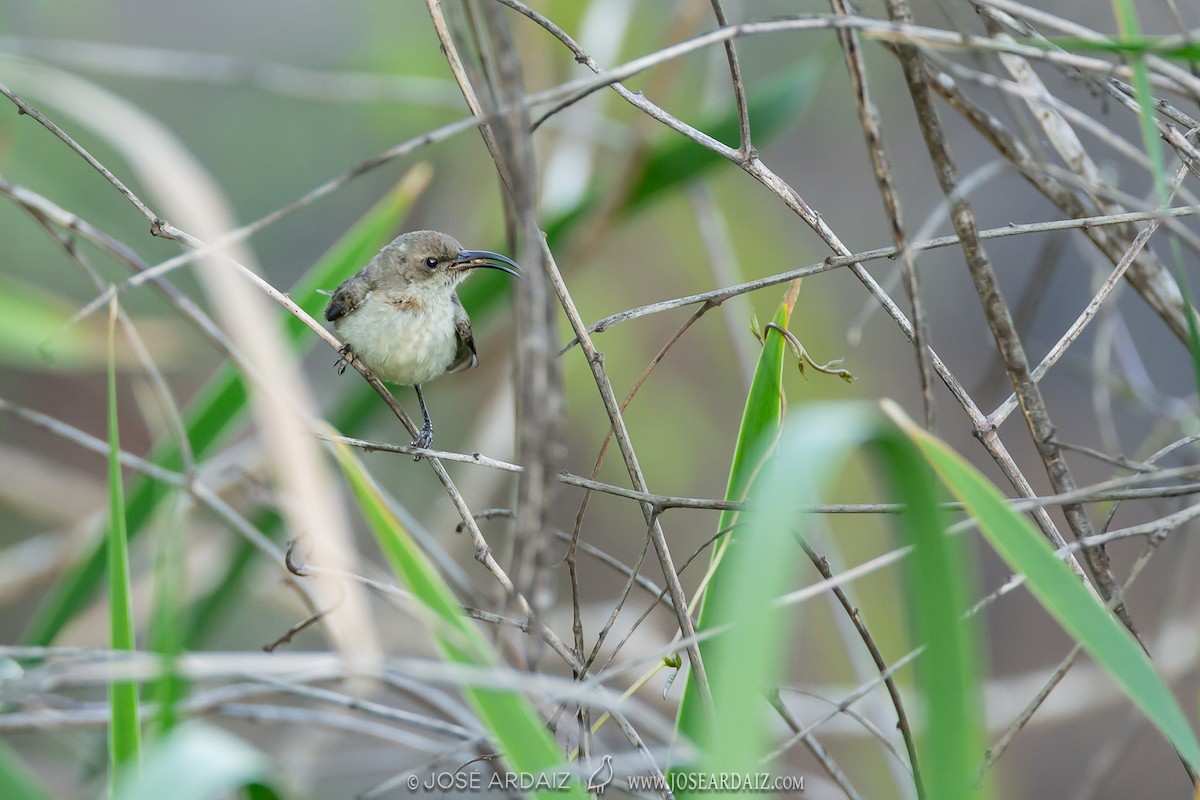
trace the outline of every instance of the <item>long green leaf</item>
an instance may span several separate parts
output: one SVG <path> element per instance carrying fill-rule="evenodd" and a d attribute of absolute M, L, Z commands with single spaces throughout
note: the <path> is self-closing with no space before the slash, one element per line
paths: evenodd
<path fill-rule="evenodd" d="M 801 60 L 794 66 L 767 81 L 748 97 L 748 109 L 755 139 L 765 144 L 785 128 L 787 124 L 796 122 L 806 114 L 830 59 L 831 50 L 817 50 Z M 650 202 L 695 180 L 701 174 L 727 162 L 724 157 L 690 140 L 671 133 L 664 137 L 651 151 L 645 161 L 645 167 L 621 207 L 622 214 L 631 214 Z M 719 117 L 709 120 L 699 128 L 719 141 L 736 144 L 740 132 L 737 114 L 726 112 Z"/>
<path fill-rule="evenodd" d="M 115 358 L 115 329 L 117 316 L 115 302 L 110 312 L 108 338 L 109 361 L 108 372 L 109 505 L 110 509 L 109 534 L 107 538 L 107 567 L 109 591 L 110 648 L 115 651 L 133 652 L 136 648 L 131 592 L 123 483 L 121 474 Z M 136 768 L 140 755 L 140 723 L 138 715 L 138 685 L 131 681 L 112 681 L 109 686 L 110 719 L 108 740 L 109 744 L 110 774 L 114 779 L 119 769 Z"/>
<path fill-rule="evenodd" d="M 1164 58 L 1185 61 L 1193 61 L 1200 60 L 1200 43 L 1181 43 L 1178 37 L 1161 37 L 1124 34 L 1120 36 L 1101 40 L 1075 37 L 1047 37 L 1046 39 L 1024 40 L 1022 44 L 1045 48 L 1055 47 L 1072 52 L 1105 52 L 1128 56 L 1156 55 Z"/>
<path fill-rule="evenodd" d="M 640 172 L 614 210 L 618 218 L 626 218 L 649 203 L 683 187 L 726 161 L 723 157 L 673 132 L 664 132 L 661 139 L 649 149 Z M 829 60 L 829 53 L 820 50 L 801 60 L 799 64 L 750 89 L 747 101 L 755 139 L 760 146 L 772 140 L 790 124 L 802 118 L 810 106 Z M 603 206 L 605 200 L 597 192 L 587 196 L 574 208 L 551 220 L 545 228 L 552 250 Z M 726 109 L 699 121 L 697 128 L 722 141 L 736 141 L 739 135 L 739 122 L 736 111 Z M 498 274 L 489 281 L 497 286 L 509 286 Z"/>
<path fill-rule="evenodd" d="M 183 609 L 186 577 L 183 533 L 188 504 L 181 495 L 176 502 L 167 506 L 165 522 L 158 531 L 154 575 L 154 597 L 151 607 L 150 648 L 162 658 L 162 675 L 151 685 L 149 695 L 157 710 L 153 736 L 162 737 L 178 724 L 178 703 L 186 693 L 186 682 L 177 669 L 177 660 L 182 651 L 184 628 L 180 623 Z"/>
<path fill-rule="evenodd" d="M 336 444 L 335 453 L 364 517 L 395 574 L 429 613 L 429 626 L 443 657 L 452 663 L 475 667 L 495 668 L 501 662 L 488 640 L 462 612 L 460 605 L 436 568 L 391 510 L 382 494 L 357 456 L 346 445 Z M 546 728 L 544 721 L 525 697 L 515 691 L 463 685 L 462 692 L 477 714 L 494 743 L 514 771 L 534 777 L 562 769 L 564 758 Z M 568 797 L 582 800 L 588 796 L 575 781 L 558 791 L 534 792 L 539 797 Z"/>
<path fill-rule="evenodd" d="M 707 630 L 714 633 L 704 656 L 713 695 L 713 718 L 697 722 L 692 736 L 702 747 L 704 774 L 745 774 L 762 770 L 760 760 L 773 741 L 765 690 L 776 685 L 793 634 L 776 599 L 794 583 L 802 557 L 793 532 L 804 534 L 809 518 L 801 509 L 819 502 L 825 490 L 850 456 L 867 444 L 882 467 L 895 498 L 908 509 L 894 519 L 903 538 L 913 544 L 914 555 L 906 570 L 916 639 L 926 650 L 916 669 L 928 716 L 920 747 L 929 797 L 948 800 L 987 794 L 987 787 L 975 790 L 975 770 L 982 756 L 982 721 L 973 629 L 963 621 L 970 571 L 965 566 L 961 540 L 947 537 L 940 516 L 931 472 L 914 445 L 874 407 L 859 402 L 810 405 L 789 417 L 774 454 L 755 479 L 740 535 L 725 551 L 720 578 L 709 586 Z M 687 786 L 687 772 L 679 771 L 675 786 Z"/>
<path fill-rule="evenodd" d="M 1135 639 L 1083 586 L 1026 518 L 1012 510 L 1001 493 L 978 471 L 941 442 L 893 411 L 906 434 L 919 448 L 950 491 L 963 502 L 985 538 L 1015 573 L 1025 576 L 1027 587 L 1056 621 L 1106 670 L 1194 769 L 1200 769 L 1200 742 L 1184 713 Z"/>
<path fill-rule="evenodd" d="M 782 376 L 786 344 L 782 334 L 772 329 L 767 329 L 745 406 L 737 439 L 725 495 L 725 500 L 744 501 L 752 479 L 769 453 L 782 424 L 783 405 Z M 698 742 L 706 723 L 695 683 L 689 673 L 679 710 L 676 730 Z M 745 533 L 734 529 L 718 541 L 713 550 L 713 571 L 708 590 L 702 600 L 696 622 L 697 633 L 703 632 L 709 625 L 707 608 L 712 590 L 726 579 L 721 570 L 715 570 L 730 543 L 739 540 Z M 779 307 L 773 321 L 786 330 L 790 317 L 790 304 L 786 302 Z M 719 518 L 718 531 L 725 531 L 737 520 L 738 512 L 727 509 Z M 702 642 L 699 650 L 707 666 L 707 644 Z"/>
<path fill-rule="evenodd" d="M 1168 207 L 1171 198 L 1165 168 L 1162 145 L 1154 119 L 1156 106 L 1148 67 L 1142 54 L 1128 54 L 1135 97 L 1139 105 L 1139 127 L 1154 183 L 1157 205 L 1161 208 Z M 1188 345 L 1197 388 L 1200 388 L 1200 332 L 1197 328 L 1194 304 L 1187 277 L 1182 249 L 1175 233 L 1167 230 L 1174 268 L 1174 276 L 1182 298 L 1189 331 Z M 1112 0 L 1116 21 L 1123 38 L 1142 39 L 1140 24 L 1136 8 L 1130 0 Z"/>
<path fill-rule="evenodd" d="M 290 293 L 294 300 L 309 312 L 319 311 L 324 299 L 316 290 L 336 286 L 346 275 L 363 265 L 391 236 L 397 224 L 429 181 L 429 167 L 418 163 L 393 191 L 380 201 L 315 264 Z M 213 376 L 189 407 L 186 417 L 187 433 L 195 456 L 200 459 L 229 437 L 246 418 L 248 410 L 246 385 L 235 366 L 228 363 Z M 58 583 L 43 602 L 24 636 L 27 643 L 50 645 L 66 623 L 90 602 L 104 574 L 105 555 L 102 543 L 77 563 Z M 127 521 L 130 538 L 136 537 L 145 528 L 168 493 L 166 486 L 144 478 L 138 480 L 128 496 Z M 183 468 L 177 444 L 166 440 L 156 447 L 151 457 L 153 462 L 173 471 Z M 303 353 L 314 343 L 297 319 L 286 314 L 285 323 L 289 340 Z"/>

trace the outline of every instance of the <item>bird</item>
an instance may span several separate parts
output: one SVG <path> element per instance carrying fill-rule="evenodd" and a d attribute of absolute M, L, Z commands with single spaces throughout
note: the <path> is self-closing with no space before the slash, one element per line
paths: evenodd
<path fill-rule="evenodd" d="M 421 386 L 446 372 L 454 372 L 477 366 L 478 360 L 470 319 L 455 290 L 476 268 L 498 269 L 520 279 L 520 267 L 507 257 L 491 251 L 464 249 L 454 237 L 431 229 L 403 233 L 381 249 L 368 264 L 333 290 L 323 315 L 343 341 L 337 368 L 340 375 L 355 358 L 367 366 L 380 380 L 414 387 L 424 417 L 422 427 L 410 445 L 428 450 L 433 444 L 433 427 Z"/>

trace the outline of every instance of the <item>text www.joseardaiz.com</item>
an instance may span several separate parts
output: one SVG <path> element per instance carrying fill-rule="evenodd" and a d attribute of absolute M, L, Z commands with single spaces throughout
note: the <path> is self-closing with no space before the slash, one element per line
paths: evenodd
<path fill-rule="evenodd" d="M 660 792 L 668 788 L 672 793 L 685 792 L 719 792 L 730 791 L 772 793 L 804 792 L 804 777 L 791 775 L 771 775 L 767 773 L 734 773 L 685 771 L 667 773 L 661 776 L 628 776 L 624 779 L 630 791 Z"/>

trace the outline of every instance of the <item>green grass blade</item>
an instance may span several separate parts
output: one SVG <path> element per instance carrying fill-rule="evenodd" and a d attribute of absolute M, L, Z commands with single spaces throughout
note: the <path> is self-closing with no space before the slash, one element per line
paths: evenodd
<path fill-rule="evenodd" d="M 769 328 L 766 333 L 744 409 L 725 494 L 725 500 L 740 501 L 744 499 L 753 477 L 770 451 L 782 423 L 783 405 L 782 378 L 786 344 L 782 334 Z M 705 724 L 697 688 L 689 672 L 686 682 L 677 720 L 677 730 L 696 742 Z M 748 534 L 736 529 L 714 544 L 712 559 L 715 568 L 731 541 Z M 701 601 L 695 630 L 699 633 L 708 627 L 707 608 L 710 598 L 708 593 Z M 786 301 L 779 308 L 773 320 L 780 327 L 787 329 L 791 308 Z M 739 513 L 735 511 L 723 511 L 719 519 L 717 531 L 724 530 L 734 524 Z M 721 571 L 714 571 L 709 586 L 709 592 L 725 580 Z M 706 643 L 701 642 L 699 651 L 707 666 Z"/>
<path fill-rule="evenodd" d="M 136 649 L 131 594 L 123 483 L 121 473 L 115 359 L 116 306 L 115 301 L 110 311 L 108 338 L 109 361 L 108 372 L 108 426 L 109 454 L 108 463 L 110 520 L 107 541 L 107 566 L 109 593 L 110 646 L 112 650 L 132 652 Z M 140 731 L 137 683 L 130 681 L 112 681 L 109 686 L 110 719 L 108 740 L 109 744 L 110 774 L 114 778 L 120 768 L 136 768 L 140 753 Z"/>
<path fill-rule="evenodd" d="M 904 539 L 914 544 L 914 557 L 906 566 L 916 641 L 927 648 L 917 665 L 918 680 L 926 706 L 927 724 L 919 746 L 929 798 L 986 796 L 989 788 L 975 789 L 975 772 L 983 754 L 982 721 L 973 629 L 961 619 L 967 607 L 969 571 L 961 551 L 962 543 L 947 536 L 940 517 L 932 474 L 917 449 L 873 406 L 855 403 L 811 405 L 789 418 L 774 455 L 761 468 L 750 493 L 750 509 L 742 515 L 743 528 L 735 545 L 725 551 L 719 581 L 713 580 L 707 600 L 709 630 L 721 632 L 709 641 L 705 658 L 714 699 L 713 718 L 689 732 L 702 746 L 705 773 L 746 773 L 763 769 L 760 760 L 772 744 L 769 706 L 763 696 L 763 688 L 776 685 L 792 633 L 776 599 L 793 585 L 803 557 L 793 532 L 804 533 L 808 520 L 801 509 L 817 503 L 850 456 L 868 444 L 888 479 L 892 496 L 909 509 L 895 520 Z"/>
<path fill-rule="evenodd" d="M 1154 119 L 1156 105 L 1147 65 L 1143 54 L 1127 54 L 1131 72 L 1135 98 L 1139 105 L 1139 126 L 1143 143 L 1153 177 L 1157 205 L 1161 208 L 1168 207 L 1171 198 L 1166 174 L 1161 140 Z M 1182 298 L 1189 331 L 1188 345 L 1198 390 L 1200 388 L 1200 334 L 1197 330 L 1194 306 L 1186 274 L 1184 257 L 1177 236 L 1168 229 L 1167 233 L 1174 264 L 1174 276 Z M 1142 40 L 1142 36 L 1136 8 L 1130 0 L 1112 0 L 1116 20 L 1123 39 Z"/>
<path fill-rule="evenodd" d="M 929 721 L 918 741 L 921 770 L 927 798 L 987 797 L 990 786 L 976 787 L 978 766 L 983 757 L 984 730 L 975 624 L 962 622 L 968 608 L 968 587 L 974 585 L 974 570 L 962 538 L 947 536 L 932 473 L 915 450 L 891 425 L 877 443 L 876 451 L 886 467 L 894 497 L 908 507 L 898 520 L 903 540 L 915 545 L 905 581 L 913 604 L 912 615 L 915 640 L 926 648 L 916 668 Z"/>
<path fill-rule="evenodd" d="M 1165 206 L 1167 200 L 1167 184 L 1163 164 L 1162 147 L 1153 118 L 1154 110 L 1153 95 L 1148 71 L 1143 57 L 1139 54 L 1127 54 L 1129 58 L 1135 97 L 1139 104 L 1139 125 L 1145 151 L 1150 161 L 1158 203 Z M 1122 36 L 1137 39 L 1142 38 L 1136 10 L 1129 0 L 1112 0 L 1115 17 Z"/>
<path fill-rule="evenodd" d="M 901 417 L 903 430 L 918 446 L 939 477 L 968 510 L 984 537 L 1014 572 L 1026 577 L 1026 586 L 1050 614 L 1116 682 L 1194 769 L 1200 769 L 1200 741 L 1180 706 L 1132 635 L 1088 592 L 1025 517 L 1012 510 L 1001 493 L 985 477 L 941 442 Z"/>
<path fill-rule="evenodd" d="M 182 651 L 184 627 L 179 623 L 183 617 L 185 580 L 186 574 L 182 539 L 187 507 L 181 496 L 166 514 L 167 518 L 159 531 L 154 572 L 154 597 L 151 609 L 150 649 L 162 657 L 163 674 L 151 685 L 149 695 L 157 710 L 153 736 L 161 737 L 175 727 L 179 720 L 177 705 L 186 692 L 186 683 L 177 670 L 177 659 Z"/>
<path fill-rule="evenodd" d="M 272 787 L 274 782 L 268 761 L 261 753 L 239 738 L 223 730 L 203 723 L 192 721 L 175 728 L 149 751 L 140 774 L 122 774 L 113 797 L 117 800 L 217 800 L 230 797 L 240 789 L 252 790 L 254 797 L 277 798 L 281 795 Z"/>
<path fill-rule="evenodd" d="M 342 279 L 365 263 L 393 234 L 397 224 L 429 181 L 429 168 L 420 163 L 408 173 L 395 190 L 381 200 L 320 259 L 292 291 L 293 299 L 309 311 L 318 310 L 325 299 L 315 290 L 335 287 Z M 202 458 L 228 437 L 245 419 L 248 411 L 246 386 L 235 366 L 230 363 L 217 372 L 189 407 L 186 417 L 187 433 L 197 460 Z M 72 617 L 91 601 L 104 575 L 105 555 L 102 543 L 82 559 L 58 582 L 43 602 L 24 636 L 26 643 L 48 646 Z M 145 528 L 168 493 L 167 487 L 142 477 L 136 482 L 128 497 L 127 522 L 130 537 L 136 537 Z M 175 442 L 163 441 L 155 449 L 150 459 L 168 469 L 179 470 L 183 464 Z M 301 350 L 315 342 L 293 316 L 287 314 L 285 324 L 289 339 Z"/>
<path fill-rule="evenodd" d="M 1101 40 L 1068 36 L 1048 37 L 1044 40 L 1022 40 L 1021 44 L 1045 48 L 1057 48 L 1078 53 L 1100 52 L 1117 54 L 1126 57 L 1137 57 L 1149 55 L 1155 55 L 1163 58 L 1188 62 L 1200 60 L 1200 44 L 1193 42 L 1180 42 L 1179 37 L 1161 37 L 1124 34 L 1118 37 L 1113 37 Z"/>
<path fill-rule="evenodd" d="M 495 667 L 500 661 L 489 641 L 463 613 L 459 604 L 435 567 L 388 506 L 382 494 L 361 462 L 346 445 L 336 444 L 335 452 L 362 514 L 393 571 L 427 612 L 429 628 L 442 655 L 448 662 L 473 667 Z M 537 775 L 563 769 L 564 758 L 545 726 L 545 722 L 526 698 L 517 692 L 464 685 L 461 690 L 511 769 L 519 773 Z M 583 798 L 588 797 L 576 782 L 561 791 L 535 792 L 533 796 Z"/>

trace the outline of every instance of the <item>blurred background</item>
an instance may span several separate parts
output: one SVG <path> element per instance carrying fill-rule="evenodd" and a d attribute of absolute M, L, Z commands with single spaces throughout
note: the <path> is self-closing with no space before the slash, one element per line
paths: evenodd
<path fill-rule="evenodd" d="M 422 3 L 55 1 L 0 0 L 0 80 L 47 115 L 155 208 L 189 175 L 204 174 L 231 229 L 260 219 L 380 153 L 468 115 Z M 802 220 L 752 177 L 654 122 L 606 89 L 554 115 L 535 132 L 542 223 L 584 321 L 817 263 L 831 253 Z M 105 458 L 7 411 L 20 405 L 103 439 L 107 417 L 105 311 L 66 325 L 100 291 L 8 192 L 0 205 L 0 490 L 0 643 L 30 642 L 59 583 L 102 537 L 107 504 Z M 828 30 L 753 35 L 737 42 L 758 154 L 856 252 L 893 244 L 836 37 Z M 1128 473 L 1110 459 L 1142 460 L 1194 429 L 1195 379 L 1186 348 L 1136 293 L 1124 286 L 1042 383 L 1059 441 L 1110 456 L 1068 456 L 1080 487 Z M 734 297 L 702 316 L 670 350 L 631 402 L 625 417 L 653 493 L 721 498 L 759 345 L 750 327 L 773 317 L 786 283 Z M 411 205 L 393 230 L 443 229 L 470 247 L 510 252 L 497 173 L 476 129 L 468 128 L 369 169 L 255 232 L 243 245 L 261 276 L 285 293 L 404 176 Z M 993 769 L 1001 797 L 1180 796 L 1189 788 L 1175 755 L 1103 675 L 1082 658 Z M 789 404 L 888 398 L 923 418 L 914 348 L 846 268 L 805 278 L 790 328 L 818 362 L 841 358 L 855 382 L 788 367 L 783 380 Z M 195 510 L 183 524 L 159 514 L 146 526 L 184 531 L 187 648 L 255 652 L 307 615 L 275 563 L 239 554 L 239 539 L 214 515 Z M 473 315 L 481 367 L 425 387 L 442 449 L 514 459 L 513 308 L 496 284 L 477 276 L 463 298 Z M 82 218 L 153 265 L 180 253 L 179 245 L 150 236 L 146 219 L 62 142 L 6 101 L 0 120 L 0 177 Z M 986 244 L 1030 359 L 1041 359 L 1113 267 L 1078 231 L 1006 237 Z M 355 797 L 420 759 L 397 743 L 213 714 L 213 719 L 268 751 L 299 797 Z M 918 262 L 932 345 L 986 415 L 1012 391 L 957 247 L 920 253 Z M 616 65 L 717 27 L 708 1 L 554 0 L 530 4 L 574 37 L 602 68 Z M 1186 525 L 1164 540 L 1128 600 L 1152 656 L 1193 717 L 1196 705 L 1195 550 Z M 989 736 L 999 736 L 1072 646 L 1029 596 L 1017 589 L 980 614 L 987 641 Z M 874 41 L 862 48 L 911 239 L 953 234 L 896 58 Z M 1078 132 L 1126 210 L 1153 207 L 1152 176 L 1112 142 L 1141 147 L 1136 117 L 1064 67 L 1038 68 L 1049 90 L 1098 125 Z M 939 107 L 981 229 L 1065 218 L 948 105 Z M 625 82 L 679 118 L 737 145 L 726 53 L 717 44 L 657 66 Z M 404 455 L 366 454 L 370 473 L 484 598 L 499 601 L 434 473 Z M 186 407 L 228 359 L 159 294 L 144 284 L 120 295 L 177 402 Z M 801 607 L 787 683 L 822 698 L 841 698 L 870 675 L 833 597 Z M 103 726 L 0 729 L 0 734 L 56 797 L 92 797 L 103 783 Z M 410 438 L 354 373 L 336 374 L 334 351 L 308 334 L 300 373 L 319 415 L 350 436 L 402 445 Z M 243 421 L 203 459 L 226 501 L 253 519 L 277 506 L 255 423 Z M 912 796 L 894 758 L 853 719 L 839 715 L 816 731 L 866 797 Z M 695 306 L 638 318 L 595 335 L 618 397 L 623 397 Z M 609 426 L 579 348 L 561 357 L 566 403 L 566 471 L 589 475 Z M 142 456 L 170 432 L 140 358 L 126 343 L 118 347 L 121 447 Z M 892 567 L 855 582 L 849 591 L 889 659 L 908 652 L 902 573 Z M 517 13 L 508 14 L 530 94 L 589 74 L 560 43 Z M 639 508 L 623 499 L 595 494 L 581 529 L 582 540 L 630 564 L 647 535 Z M 819 547 L 838 572 L 895 546 L 885 519 L 848 515 L 823 518 Z M 937 432 L 1011 494 L 953 397 L 936 382 Z M 512 506 L 515 481 L 509 473 L 452 463 L 447 467 L 473 510 Z M 430 655 L 420 623 L 374 597 L 374 625 L 385 653 Z M 1049 146 L 1017 99 L 964 79 L 962 90 L 1046 154 Z M 592 561 L 580 576 L 585 628 L 595 636 L 624 580 Z M 51 639 L 58 646 L 106 647 L 104 593 L 94 594 Z M 678 563 L 716 532 L 716 511 L 673 511 L 663 522 Z M 1038 494 L 1052 491 L 1019 411 L 999 433 Z M 917 3 L 918 23 L 983 32 L 968 2 Z M 731 22 L 829 10 L 819 3 L 726 1 Z M 636 630 L 617 662 L 669 641 L 675 620 L 661 609 Z M 864 503 L 885 499 L 863 464 L 839 478 L 831 502 Z M 627 202 L 646 162 L 667 151 L 681 165 L 640 204 Z M 171 283 L 218 319 L 223 299 L 188 266 L 170 273 Z M 1112 528 L 1159 518 L 1186 505 L 1186 499 L 1129 502 L 1116 509 Z M 569 634 L 571 621 L 566 569 L 549 570 L 550 626 Z M 148 605 L 155 536 L 133 541 L 135 596 Z M 1000 587 L 1009 573 L 984 547 L 974 548 L 977 597 Z M 804 752 L 791 752 L 788 770 L 809 776 L 809 797 L 843 796 Z M 1070 2 L 1037 5 L 1107 34 L 1116 29 L 1107 9 L 1088 14 Z M 362 574 L 388 581 L 381 557 L 352 514 Z M 683 681 L 664 696 L 661 674 L 638 697 L 670 721 Z M 143 123 L 174 137 L 176 149 L 113 143 Z M 1177 32 L 1171 3 L 1139 7 L 1146 32 Z M 583 493 L 563 486 L 553 510 L 557 526 L 571 531 Z M 938 57 L 970 71 L 1001 73 L 993 55 L 943 52 Z M 907 311 L 895 260 L 864 263 Z M 83 244 L 103 284 L 128 278 L 126 266 Z M 878 689 L 860 707 L 891 738 L 890 707 Z M 480 523 L 502 561 L 512 546 L 509 521 Z M 1145 543 L 1140 539 L 1113 544 L 1114 571 L 1122 578 Z M 327 647 L 320 625 L 301 631 L 287 647 L 304 651 Z M 624 486 L 629 481 L 614 447 L 597 477 Z M 641 596 L 616 625 L 624 636 L 650 598 Z M 796 694 L 798 719 L 829 706 Z M 1185 244 L 1182 261 L 1196 286 L 1196 251 Z M 1163 465 L 1190 463 L 1190 444 L 1164 458 Z M 196 221 L 161 212 L 176 226 L 201 236 Z M 704 558 L 683 575 L 689 593 L 701 577 Z M 410 389 L 394 392 L 411 414 L 419 413 Z M 466 26 L 458 3 L 445 4 L 453 25 Z M 79 703 L 103 698 L 95 687 L 74 693 Z M 1089 507 L 1098 528 L 1114 507 Z M 642 572 L 662 581 L 652 556 Z M 875 2 L 863 14 L 886 18 Z M 820 579 L 808 569 L 796 585 Z"/>

